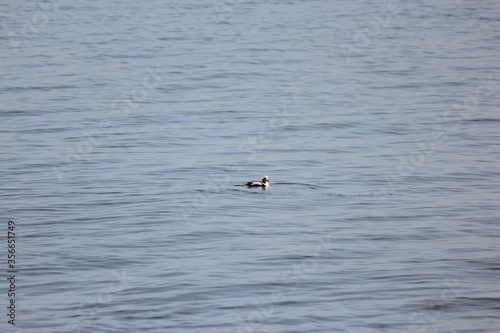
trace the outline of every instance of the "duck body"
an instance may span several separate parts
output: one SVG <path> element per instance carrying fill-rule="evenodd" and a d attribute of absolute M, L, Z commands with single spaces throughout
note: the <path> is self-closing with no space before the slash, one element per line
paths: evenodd
<path fill-rule="evenodd" d="M 269 188 L 269 178 L 270 177 L 266 176 L 261 180 L 263 181 L 256 181 L 258 180 L 252 181 L 250 181 L 245 184 L 242 185 L 244 186 L 254 188 L 262 188 L 266 189 Z"/>

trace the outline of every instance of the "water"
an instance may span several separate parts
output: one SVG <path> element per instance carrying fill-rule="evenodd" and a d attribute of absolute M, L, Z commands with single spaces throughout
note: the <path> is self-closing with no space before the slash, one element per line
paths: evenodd
<path fill-rule="evenodd" d="M 7 323 L 7 262 L 2 261 L 1 332 L 496 332 L 500 326 L 499 304 L 500 94 L 500 5 L 493 1 L 252 1 L 93 2 L 60 0 L 44 2 L 3 2 L 1 6 L 2 214 L 2 256 L 7 256 L 7 221 L 16 222 L 16 326 Z M 272 186 L 267 192 L 232 186 L 268 175 Z"/>

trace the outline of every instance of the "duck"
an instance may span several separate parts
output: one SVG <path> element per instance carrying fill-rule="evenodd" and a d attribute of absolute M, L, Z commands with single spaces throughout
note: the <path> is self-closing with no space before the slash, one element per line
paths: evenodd
<path fill-rule="evenodd" d="M 243 186 L 254 188 L 259 187 L 264 189 L 268 189 L 269 187 L 269 178 L 267 175 L 261 180 L 263 181 L 250 181 L 242 185 Z"/>

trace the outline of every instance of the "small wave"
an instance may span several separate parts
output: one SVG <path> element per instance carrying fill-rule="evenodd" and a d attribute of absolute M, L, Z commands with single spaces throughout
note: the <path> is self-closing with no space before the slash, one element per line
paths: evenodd
<path fill-rule="evenodd" d="M 474 118 L 476 119 L 472 119 L 464 120 L 467 122 L 500 122 L 500 119 L 490 118 Z"/>

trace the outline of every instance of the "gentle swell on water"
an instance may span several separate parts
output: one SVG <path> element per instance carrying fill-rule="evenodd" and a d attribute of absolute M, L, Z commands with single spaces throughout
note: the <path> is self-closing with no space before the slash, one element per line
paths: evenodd
<path fill-rule="evenodd" d="M 500 112 L 500 6 L 495 1 L 325 1 L 119 1 L 103 3 L 81 1 L 7 2 L 0 4 L 2 56 L 0 60 L 1 210 L 2 272 L 7 272 L 7 222 L 16 222 L 16 326 L 7 323 L 7 282 L 2 283 L 0 332 L 497 332 L 500 325 L 499 305 L 500 235 Z M 234 186 L 266 175 L 270 177 L 269 191 Z"/>

